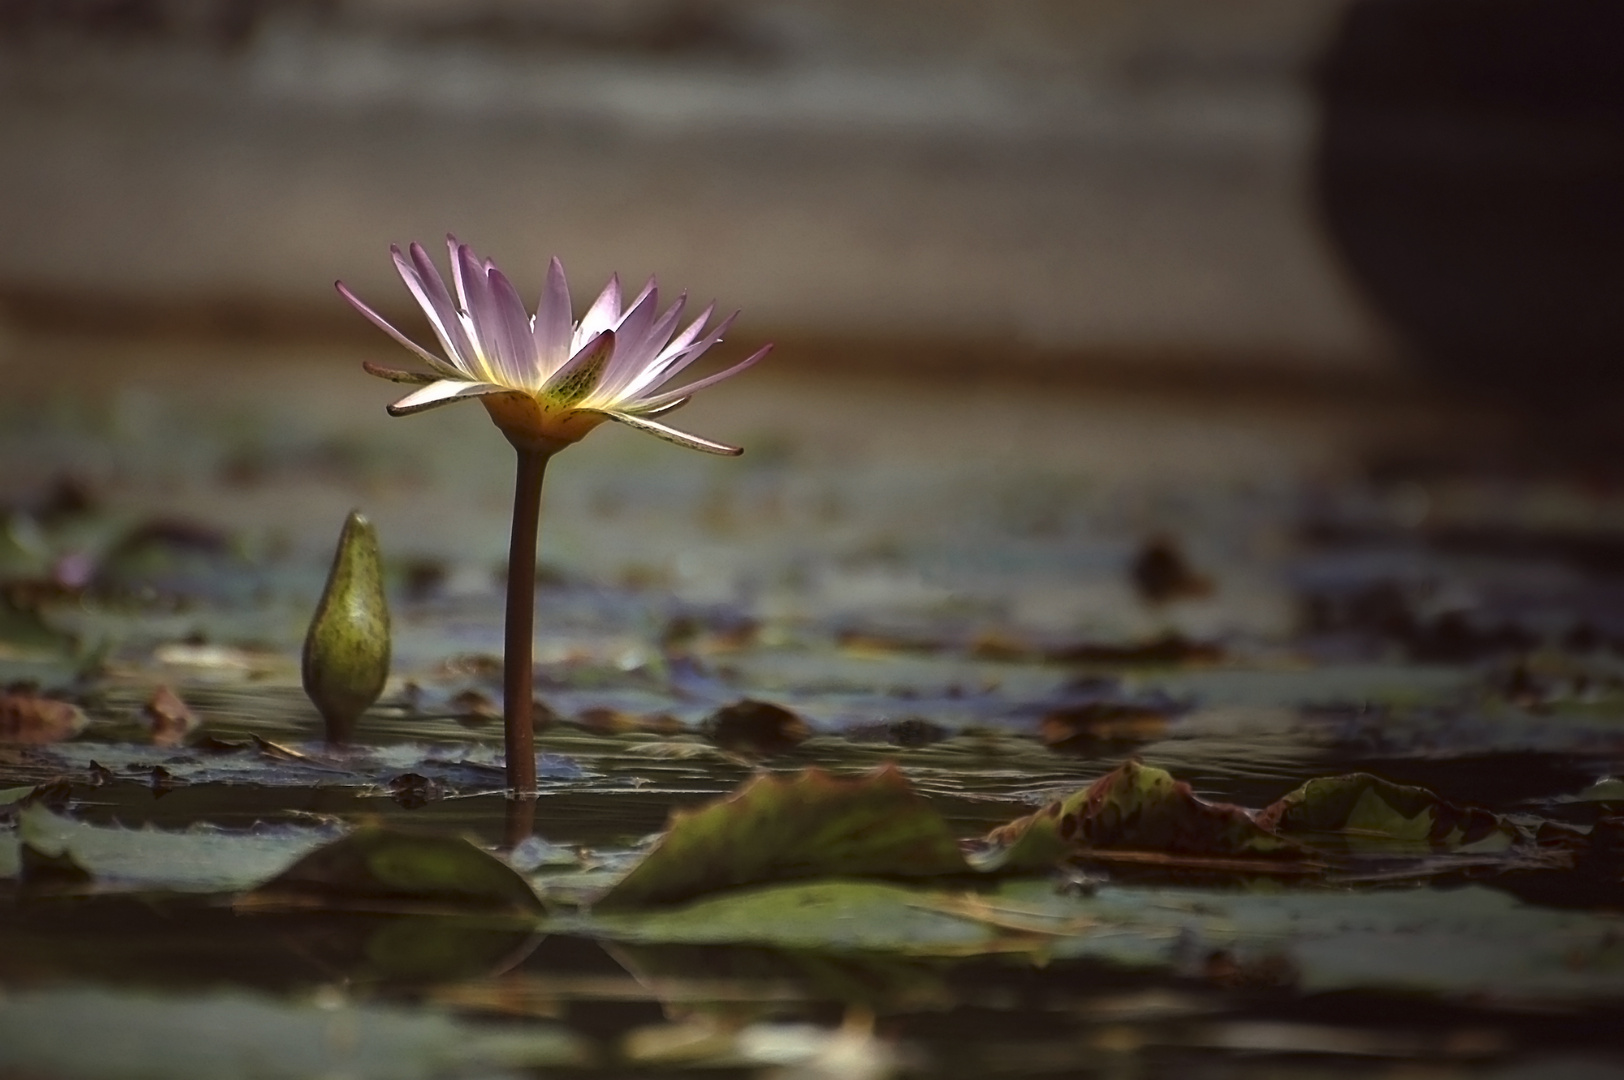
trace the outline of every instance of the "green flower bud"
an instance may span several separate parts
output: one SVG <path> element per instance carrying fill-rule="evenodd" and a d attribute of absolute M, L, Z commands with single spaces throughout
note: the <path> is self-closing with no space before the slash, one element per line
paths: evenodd
<path fill-rule="evenodd" d="M 327 740 L 335 744 L 348 742 L 357 720 L 380 696 L 389 674 L 391 646 L 390 618 L 383 587 L 376 530 L 358 511 L 352 511 L 344 525 L 323 595 L 317 607 L 304 644 L 302 669 L 304 690 L 325 720 Z"/>

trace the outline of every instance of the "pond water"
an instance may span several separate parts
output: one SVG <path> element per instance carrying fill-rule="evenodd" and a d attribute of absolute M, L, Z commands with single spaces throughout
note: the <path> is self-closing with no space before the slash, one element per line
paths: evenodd
<path fill-rule="evenodd" d="M 1431 399 L 1294 392 L 1204 401 L 1119 387 L 829 373 L 809 354 L 712 390 L 680 417 L 690 429 L 747 446 L 742 460 L 710 460 L 619 429 L 598 432 L 548 470 L 537 608 L 537 698 L 547 706 L 533 836 L 514 847 L 501 767 L 500 645 L 510 455 L 477 408 L 389 420 L 388 393 L 348 353 L 213 343 L 16 338 L 0 410 L 0 680 L 10 683 L 0 748 L 0 1073 L 19 1076 L 606 1075 L 1281 1077 L 1285 1076 L 1624 1076 L 1624 830 L 1624 658 L 1624 496 L 1586 467 L 1518 468 L 1504 417 Z M 647 855 L 673 810 L 700 807 L 762 774 L 856 776 L 893 762 L 953 835 L 968 841 L 1085 787 L 1133 757 L 1189 783 L 1200 798 L 1261 810 L 1312 778 L 1365 771 L 1498 816 L 1510 846 L 1379 844 L 1349 825 L 1310 869 L 1077 853 L 1045 872 L 926 883 L 822 876 L 633 912 L 596 911 L 592 901 Z M 371 820 L 468 836 L 515 867 L 548 906 L 542 919 L 244 905 L 243 895 L 304 855 Z M 299 647 L 345 514 L 358 506 L 379 526 L 395 629 L 391 682 L 348 750 L 329 749 L 299 685 Z M 149 711 L 160 686 L 182 699 L 192 721 L 156 742 Z M 25 686 L 80 709 L 59 728 Z M 729 723 L 745 699 L 787 709 Z"/>

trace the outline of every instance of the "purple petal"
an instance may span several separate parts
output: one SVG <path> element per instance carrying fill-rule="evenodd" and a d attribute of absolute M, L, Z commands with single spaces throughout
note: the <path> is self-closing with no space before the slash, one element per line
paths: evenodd
<path fill-rule="evenodd" d="M 724 380 L 754 365 L 771 352 L 773 345 L 768 344 L 743 361 L 722 371 L 700 379 L 674 390 L 654 395 L 639 401 L 636 406 L 637 412 L 642 413 L 645 408 L 658 410 L 674 401 L 685 399 L 700 390 Z"/>
<path fill-rule="evenodd" d="M 533 389 L 539 387 L 534 340 L 523 302 L 510 280 L 498 269 L 491 265 L 487 277 L 493 302 L 497 311 L 496 336 L 499 346 L 499 357 L 510 385 Z"/>
<path fill-rule="evenodd" d="M 341 281 L 336 281 L 335 287 L 342 297 L 367 318 L 401 344 L 414 352 L 438 370 L 448 374 L 456 369 L 408 338 L 352 293 Z"/>
<path fill-rule="evenodd" d="M 460 290 L 464 296 L 470 329 L 474 340 L 482 378 L 495 382 L 501 381 L 505 374 L 498 337 L 502 316 L 492 293 L 488 276 L 477 257 L 467 245 L 461 245 L 457 252 L 457 265 Z"/>
<path fill-rule="evenodd" d="M 577 332 L 583 339 L 592 337 L 604 330 L 611 328 L 620 321 L 621 305 L 621 292 L 618 274 L 612 274 L 606 286 L 580 321 Z"/>
<path fill-rule="evenodd" d="M 615 330 L 617 342 L 614 358 L 599 385 L 606 394 L 631 381 L 636 375 L 657 354 L 659 343 L 651 339 L 649 332 L 657 309 L 658 299 L 657 290 L 649 290 L 628 310 Z"/>
<path fill-rule="evenodd" d="M 538 304 L 533 329 L 535 353 L 539 363 L 539 374 L 544 378 L 560 367 L 568 359 L 572 335 L 572 314 L 571 301 L 564 269 L 559 259 L 555 257 L 550 260 L 543 292 Z"/>
<path fill-rule="evenodd" d="M 601 387 L 602 395 L 616 397 L 647 368 L 661 352 L 686 304 L 687 293 L 679 295 L 675 303 L 648 328 L 641 341 L 632 346 L 628 342 L 623 328 L 616 350 L 615 362 L 606 375 Z"/>
<path fill-rule="evenodd" d="M 412 265 L 415 270 L 415 278 L 408 277 L 408 268 L 402 265 L 400 258 L 396 256 L 397 268 L 407 285 L 429 316 L 450 359 L 459 367 L 466 367 L 469 374 L 473 373 L 473 348 L 458 315 L 458 308 L 453 302 L 438 271 L 421 245 L 414 242 L 409 248 Z"/>
<path fill-rule="evenodd" d="M 715 305 L 713 301 L 704 310 L 685 330 L 669 343 L 666 351 L 671 352 L 680 350 L 686 347 L 695 340 L 714 312 Z"/>
<path fill-rule="evenodd" d="M 639 394 L 658 387 L 673 378 L 721 340 L 739 314 L 735 311 L 699 340 L 683 348 L 669 347 L 637 378 L 626 389 L 627 394 Z"/>

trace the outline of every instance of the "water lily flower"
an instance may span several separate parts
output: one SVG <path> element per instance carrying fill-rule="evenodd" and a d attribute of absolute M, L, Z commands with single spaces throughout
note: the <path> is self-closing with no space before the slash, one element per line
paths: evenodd
<path fill-rule="evenodd" d="M 504 717 L 507 777 L 516 802 L 535 798 L 536 778 L 532 710 L 532 658 L 536 560 L 542 480 L 551 456 L 611 419 L 691 449 L 736 456 L 741 449 L 679 431 L 655 420 L 689 401 L 694 393 L 743 371 L 767 355 L 770 345 L 724 370 L 670 389 L 669 384 L 723 337 L 737 313 L 707 330 L 714 304 L 678 331 L 687 300 L 684 294 L 662 312 L 654 278 L 627 304 L 614 275 L 578 322 L 573 321 L 570 294 L 561 262 L 552 258 L 534 316 L 530 314 L 510 280 L 489 260 L 448 236 L 454 295 L 420 244 L 390 248 L 398 272 L 430 322 L 444 356 L 418 345 L 337 281 L 337 290 L 352 306 L 428 364 L 429 372 L 404 371 L 366 362 L 369 374 L 419 387 L 389 407 L 391 415 L 407 415 L 459 400 L 477 397 L 518 454 L 507 588 L 504 666 Z M 510 843 L 522 839 L 511 823 L 528 819 L 510 810 Z"/>
<path fill-rule="evenodd" d="M 372 375 L 421 387 L 388 408 L 392 415 L 403 416 L 466 398 L 480 398 L 498 427 L 518 446 L 553 452 L 575 442 L 606 420 L 614 420 L 692 449 L 737 456 L 741 449 L 676 430 L 653 419 L 686 404 L 696 392 L 745 370 L 768 354 L 770 345 L 727 369 L 671 390 L 664 387 L 723 337 L 737 313 L 707 331 L 714 303 L 678 333 L 686 294 L 661 313 L 655 278 L 625 305 L 618 276 L 613 276 L 579 322 L 573 322 L 568 284 L 560 260 L 552 258 L 535 315 L 529 314 L 514 286 L 495 264 L 448 236 L 455 300 L 421 244 L 390 248 L 399 274 L 425 313 L 445 354 L 444 359 L 414 342 L 338 282 L 338 292 L 361 313 L 429 364 L 432 374 L 363 365 Z"/>

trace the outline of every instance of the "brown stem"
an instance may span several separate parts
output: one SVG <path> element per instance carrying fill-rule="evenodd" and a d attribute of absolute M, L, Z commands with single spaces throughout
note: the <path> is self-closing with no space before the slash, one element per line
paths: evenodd
<path fill-rule="evenodd" d="M 535 795 L 537 787 L 532 708 L 532 660 L 537 550 L 542 481 L 549 454 L 518 448 L 518 456 L 507 585 L 504 661 L 504 716 L 506 772 L 511 796 Z"/>

